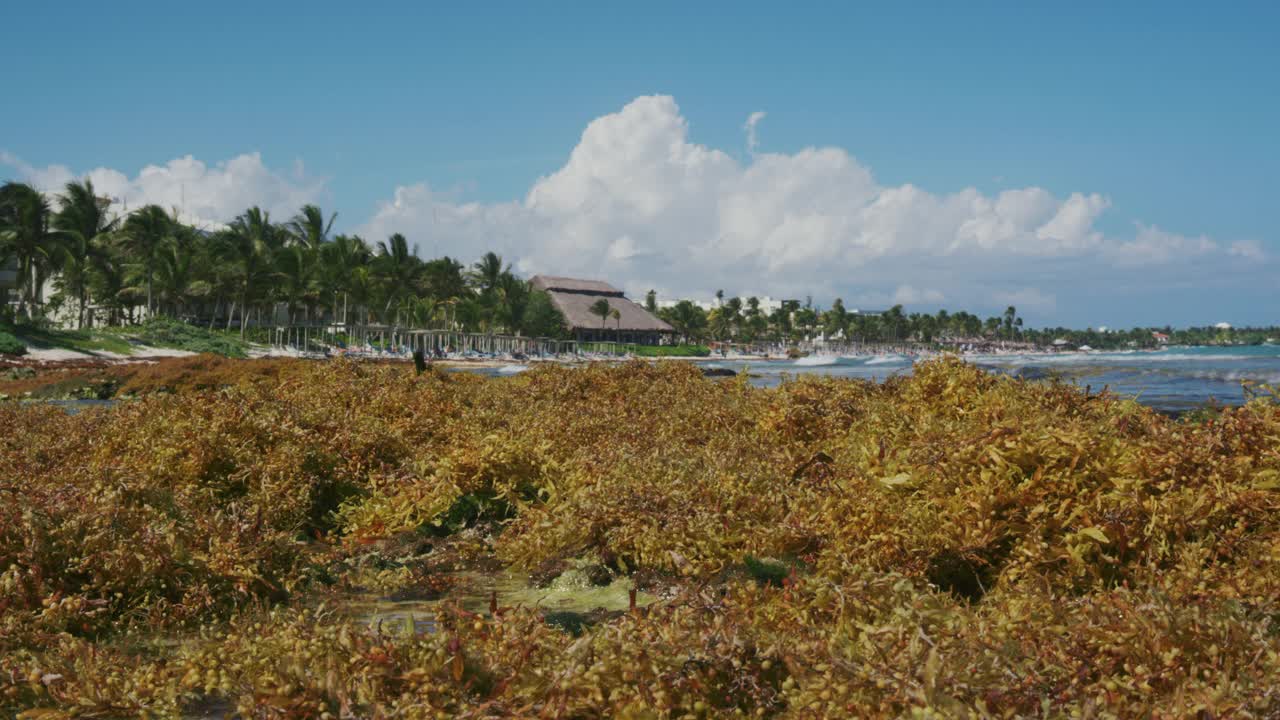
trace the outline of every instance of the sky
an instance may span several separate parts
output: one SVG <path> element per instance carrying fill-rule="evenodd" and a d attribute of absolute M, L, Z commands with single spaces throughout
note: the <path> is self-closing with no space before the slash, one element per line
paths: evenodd
<path fill-rule="evenodd" d="M 710 298 L 714 292 L 805 299 L 871 310 L 902 302 L 909 311 L 959 310 L 993 314 L 1014 303 L 1030 326 L 1280 324 L 1280 235 L 1276 220 L 1280 138 L 1280 5 L 1273 3 L 663 3 L 158 3 L 63 3 L 7 6 L 0 41 L 8 60 L 0 65 L 0 178 L 30 182 L 52 193 L 70 180 L 88 177 L 123 208 L 155 202 L 211 228 L 258 204 L 282 221 L 310 202 L 339 215 L 334 229 L 376 241 L 401 231 L 424 257 L 448 254 L 469 263 L 491 248 L 524 272 L 604 278 L 636 297 L 653 287 L 664 297 Z"/>

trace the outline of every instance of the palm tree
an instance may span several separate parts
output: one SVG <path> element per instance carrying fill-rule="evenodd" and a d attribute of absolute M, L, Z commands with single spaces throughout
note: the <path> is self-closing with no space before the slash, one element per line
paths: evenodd
<path fill-rule="evenodd" d="M 242 339 L 246 334 L 248 305 L 272 273 L 272 259 L 281 242 L 279 229 L 270 222 L 268 213 L 255 206 L 233 220 L 228 229 L 219 235 L 218 256 L 230 264 L 240 308 L 240 332 Z M 237 301 L 233 301 L 228 313 L 228 330 L 231 325 Z"/>
<path fill-rule="evenodd" d="M 57 239 L 50 229 L 52 215 L 49 204 L 44 195 L 28 184 L 8 182 L 0 190 L 0 257 L 15 255 L 18 260 L 19 294 L 19 315 L 33 316 L 42 304 L 41 291 L 45 279 L 55 268 L 59 253 Z"/>
<path fill-rule="evenodd" d="M 710 312 L 707 316 L 708 324 L 713 339 L 722 340 L 729 336 L 730 332 L 730 321 L 723 307 L 717 307 Z"/>
<path fill-rule="evenodd" d="M 194 230 L 183 226 L 178 232 L 168 237 L 157 252 L 153 278 L 158 297 L 175 317 L 182 317 L 186 304 L 191 295 L 199 293 L 209 285 L 197 279 L 201 269 L 198 264 L 197 250 L 193 242 Z"/>
<path fill-rule="evenodd" d="M 425 262 L 423 266 L 423 275 L 421 279 L 421 287 L 428 294 L 440 299 L 451 298 L 459 298 L 468 293 L 467 281 L 463 264 L 452 258 L 445 256 Z"/>
<path fill-rule="evenodd" d="M 682 337 L 685 342 L 697 337 L 706 325 L 707 321 L 706 314 L 689 300 L 682 300 L 672 307 L 663 309 L 660 313 L 664 320 L 671 324 Z"/>
<path fill-rule="evenodd" d="M 304 206 L 296 216 L 290 220 L 286 227 L 292 240 L 308 248 L 314 252 L 318 252 L 326 243 L 337 214 L 333 212 L 326 223 L 323 213 L 319 207 L 309 204 Z"/>
<path fill-rule="evenodd" d="M 421 262 L 415 251 L 411 251 L 404 236 L 397 233 L 390 236 L 386 242 L 379 242 L 378 253 L 375 262 L 377 273 L 383 281 L 387 297 L 384 314 L 388 312 L 404 298 L 414 293 L 416 282 L 420 274 Z"/>
<path fill-rule="evenodd" d="M 291 240 L 290 246 L 302 248 L 302 252 L 289 261 L 295 273 L 309 279 L 311 282 L 300 284 L 312 286 L 300 297 L 306 311 L 305 320 L 309 322 L 320 291 L 319 282 L 321 258 L 321 251 L 327 243 L 329 234 L 336 217 L 336 213 L 331 214 L 326 222 L 323 213 L 319 207 L 308 204 L 287 224 L 286 228 Z"/>
<path fill-rule="evenodd" d="M 318 267 L 312 257 L 317 254 L 307 246 L 299 244 L 293 244 L 279 249 L 275 256 L 275 274 L 280 282 L 277 291 L 287 304 L 289 323 L 293 324 L 295 310 L 300 305 L 304 306 L 306 311 L 304 322 L 310 322 L 310 309 L 317 295 L 319 284 L 317 275 Z"/>
<path fill-rule="evenodd" d="M 1004 333 L 1007 339 L 1012 339 L 1014 336 L 1015 325 L 1020 325 L 1017 321 L 1017 312 L 1015 306 L 1008 306 L 1004 312 L 1002 318 L 1002 324 Z"/>
<path fill-rule="evenodd" d="M 434 298 L 430 297 L 418 297 L 412 296 L 405 299 L 401 306 L 409 326 L 429 328 L 433 327 L 436 319 L 443 305 Z"/>
<path fill-rule="evenodd" d="M 57 231 L 61 253 L 60 272 L 60 281 L 78 302 L 77 328 L 84 328 L 89 275 L 93 265 L 93 255 L 111 233 L 115 231 L 119 223 L 119 218 L 108 217 L 109 200 L 97 197 L 91 180 L 65 184 L 64 193 L 59 199 L 61 207 L 53 218 L 53 226 Z"/>
<path fill-rule="evenodd" d="M 176 219 L 169 216 L 160 206 L 152 204 L 145 206 L 131 214 L 124 223 L 122 241 L 125 247 L 130 253 L 135 263 L 141 268 L 145 281 L 147 310 L 150 317 L 155 311 L 153 291 L 155 267 L 160 249 L 172 234 Z"/>
<path fill-rule="evenodd" d="M 348 303 L 360 269 L 366 270 L 372 254 L 367 244 L 358 236 L 339 235 L 332 241 L 321 246 L 321 258 L 323 282 L 326 288 L 332 291 L 334 296 L 334 307 L 333 318 L 338 319 L 338 294 L 341 293 L 343 298 L 341 318 L 344 325 L 348 323 Z"/>
<path fill-rule="evenodd" d="M 479 293 L 480 302 L 490 328 L 503 317 L 501 292 L 504 278 L 511 275 L 509 265 L 504 266 L 502 258 L 491 251 L 486 253 L 472 267 L 469 278 Z"/>
<path fill-rule="evenodd" d="M 107 322 L 113 326 L 121 321 L 121 315 L 126 299 L 129 294 L 126 290 L 127 281 L 126 254 L 119 245 L 120 233 L 100 235 L 90 248 L 89 269 L 87 280 L 89 294 L 99 306 L 104 306 L 108 312 Z"/>
<path fill-rule="evenodd" d="M 621 318 L 620 311 L 615 308 L 610 310 L 609 316 L 615 320 L 616 325 L 615 336 L 616 342 L 621 342 L 620 333 L 620 320 Z"/>
<path fill-rule="evenodd" d="M 496 300 L 497 304 L 495 316 L 509 332 L 516 333 L 520 330 L 520 322 L 523 317 L 530 298 L 530 288 L 528 283 L 505 270 L 500 277 L 496 291 Z"/>
<path fill-rule="evenodd" d="M 371 322 L 373 314 L 371 309 L 380 284 L 371 260 L 350 270 L 344 282 L 344 286 L 349 296 L 344 302 L 349 301 L 357 310 L 362 323 Z M 344 305 L 344 314 L 348 306 Z"/>
<path fill-rule="evenodd" d="M 588 309 L 593 315 L 601 317 L 602 321 L 602 331 L 606 326 L 606 322 L 612 311 L 611 307 L 607 299 L 601 298 L 594 302 Z"/>
<path fill-rule="evenodd" d="M 848 314 L 841 298 L 836 298 L 833 303 L 831 308 L 824 314 L 824 325 L 823 330 L 826 337 L 829 338 L 836 336 L 847 330 L 848 320 Z"/>
<path fill-rule="evenodd" d="M 495 253 L 491 251 L 486 253 L 472 267 L 470 275 L 482 294 L 491 293 L 497 289 L 504 273 L 510 273 L 510 265 L 504 267 L 502 258 Z"/>
<path fill-rule="evenodd" d="M 892 335 L 891 339 L 895 342 L 901 339 L 907 319 L 903 311 L 903 306 L 899 304 L 891 307 L 882 317 L 882 323 L 885 329 L 889 331 Z"/>

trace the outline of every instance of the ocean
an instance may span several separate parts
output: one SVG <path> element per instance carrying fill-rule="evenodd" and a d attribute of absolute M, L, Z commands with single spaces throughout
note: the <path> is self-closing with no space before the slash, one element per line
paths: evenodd
<path fill-rule="evenodd" d="M 1255 346 L 1247 347 L 1176 347 L 1158 351 L 1132 351 L 1046 354 L 966 355 L 965 360 L 991 371 L 1037 380 L 1056 378 L 1098 391 L 1104 387 L 1121 396 L 1131 397 L 1162 412 L 1179 413 L 1213 404 L 1240 405 L 1248 399 L 1242 380 L 1280 387 L 1280 346 Z M 703 366 L 747 370 L 757 386 L 776 386 L 787 378 L 813 374 L 876 380 L 911 372 L 914 358 L 893 355 L 869 357 L 812 356 L 792 361 L 707 361 Z"/>

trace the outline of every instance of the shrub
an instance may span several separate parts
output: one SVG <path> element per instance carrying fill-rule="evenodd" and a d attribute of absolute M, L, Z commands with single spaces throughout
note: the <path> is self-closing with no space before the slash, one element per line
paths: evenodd
<path fill-rule="evenodd" d="M 0 355 L 13 355 L 18 356 L 25 355 L 27 351 L 25 344 L 17 338 L 8 332 L 0 331 Z"/>
<path fill-rule="evenodd" d="M 1068 385 L 992 376 L 954 359 L 917 364 L 912 375 L 883 383 L 806 378 L 766 391 L 741 380 L 709 381 L 690 363 L 640 363 L 537 368 L 503 381 L 352 362 L 286 362 L 277 374 L 210 390 L 178 392 L 69 416 L 54 408 L 0 406 L 0 490 L 0 525 L 0 709 L 55 708 L 65 715 L 168 715 L 195 698 L 221 698 L 251 717 L 554 715 L 580 717 L 765 715 L 782 717 L 1273 716 L 1280 710 L 1273 679 L 1280 675 L 1280 454 L 1280 404 L 1263 397 L 1202 422 L 1182 423 L 1106 394 L 1090 396 Z M 546 618 L 539 608 L 503 608 L 491 615 L 440 603 L 429 635 L 353 619 L 343 588 L 446 587 L 434 549 L 405 551 L 427 543 L 468 548 L 448 560 L 469 572 L 484 562 L 512 572 L 591 558 L 635 582 L 662 586 L 661 600 L 642 608 Z"/>
<path fill-rule="evenodd" d="M 710 355 L 710 350 L 707 346 L 682 344 L 678 345 L 648 346 L 644 345 L 634 346 L 632 354 L 638 357 L 706 357 Z"/>
<path fill-rule="evenodd" d="M 197 353 L 207 353 L 242 359 L 246 355 L 244 343 L 238 338 L 224 332 L 214 331 L 170 318 L 156 317 L 144 322 L 134 333 L 135 337 L 145 344 L 182 350 Z"/>

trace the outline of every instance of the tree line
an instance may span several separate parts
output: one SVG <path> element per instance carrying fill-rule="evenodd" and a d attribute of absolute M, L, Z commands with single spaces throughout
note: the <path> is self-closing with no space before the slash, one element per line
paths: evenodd
<path fill-rule="evenodd" d="M 0 267 L 15 260 L 18 282 L 17 318 L 38 320 L 54 313 L 73 317 L 77 328 L 99 322 L 128 325 L 145 316 L 163 315 L 245 331 L 252 324 L 270 324 L 282 306 L 290 323 L 382 323 L 409 327 L 561 337 L 566 335 L 563 319 L 546 294 L 535 290 L 491 251 L 469 267 L 448 256 L 423 261 L 400 233 L 373 244 L 354 234 L 331 234 L 335 217 L 310 204 L 280 223 L 259 207 L 251 208 L 213 232 L 194 227 L 157 205 L 147 205 L 122 216 L 109 211 L 109 201 L 97 196 L 90 180 L 69 183 L 53 199 L 26 183 L 9 182 L 0 187 Z M 884 343 L 1018 342 L 1047 346 L 1057 341 L 1103 349 L 1182 344 L 1257 344 L 1280 338 L 1278 328 L 1137 328 L 1121 331 L 1027 328 L 1013 305 L 999 315 L 983 317 L 963 311 L 906 312 L 900 304 L 878 313 L 849 312 L 839 297 L 826 309 L 792 299 L 766 313 L 758 298 L 727 297 L 717 290 L 717 307 L 707 312 L 689 300 L 659 309 L 652 289 L 645 297 L 646 308 L 669 323 L 685 340 L 788 343 L 823 337 L 835 342 Z M 592 310 L 603 326 L 619 320 L 617 311 L 599 302 Z M 55 290 L 48 299 L 43 294 L 50 283 Z"/>
<path fill-rule="evenodd" d="M 793 343 L 821 337 L 832 343 L 917 343 L 938 345 L 1016 343 L 1045 347 L 1059 346 L 1071 349 L 1087 346 L 1094 349 L 1151 349 L 1166 345 L 1256 345 L 1280 341 L 1280 327 L 1221 328 L 1217 327 L 1140 327 L 1123 330 L 1026 327 L 1015 306 L 1008 306 L 1001 314 L 983 317 L 964 311 L 906 312 L 901 304 L 882 312 L 850 312 L 839 297 L 826 310 L 815 307 L 811 301 L 785 300 L 770 312 L 764 311 L 758 298 L 726 298 L 723 289 L 716 292 L 716 306 L 709 311 L 688 300 L 659 309 L 655 292 L 650 290 L 645 299 L 646 308 L 664 319 L 684 338 L 697 342 L 715 341 Z"/>
<path fill-rule="evenodd" d="M 374 244 L 352 234 L 330 234 L 335 217 L 310 204 L 280 223 L 258 206 L 247 210 L 221 229 L 207 232 L 184 222 L 158 205 L 148 205 L 121 216 L 109 212 L 109 201 L 96 195 L 91 180 L 68 183 L 54 200 L 27 184 L 10 182 L 0 187 L 0 265 L 15 260 L 18 279 L 16 314 L 19 319 L 39 320 L 60 309 L 82 329 L 97 319 L 116 326 L 159 314 L 244 330 L 253 322 L 264 323 L 283 305 L 291 324 L 320 322 L 369 323 L 554 337 L 564 335 L 563 320 L 546 295 L 515 275 L 497 254 L 488 252 L 469 268 L 450 256 L 423 261 L 401 233 Z M 45 298 L 45 287 L 51 279 L 55 292 Z"/>
<path fill-rule="evenodd" d="M 672 325 L 678 333 L 694 341 L 795 342 L 812 339 L 820 335 L 831 342 L 886 343 L 918 342 L 929 343 L 945 340 L 1023 340 L 1023 320 L 1012 305 L 1002 315 L 985 318 L 966 312 L 907 313 L 901 305 L 895 305 L 886 311 L 870 313 L 848 311 L 839 297 L 825 310 L 815 307 L 812 301 L 785 300 L 770 312 L 765 311 L 757 297 L 725 299 L 724 290 L 716 292 L 717 306 L 708 312 L 687 299 L 665 309 L 657 307 L 655 292 L 651 291 L 646 295 L 645 306 Z"/>

